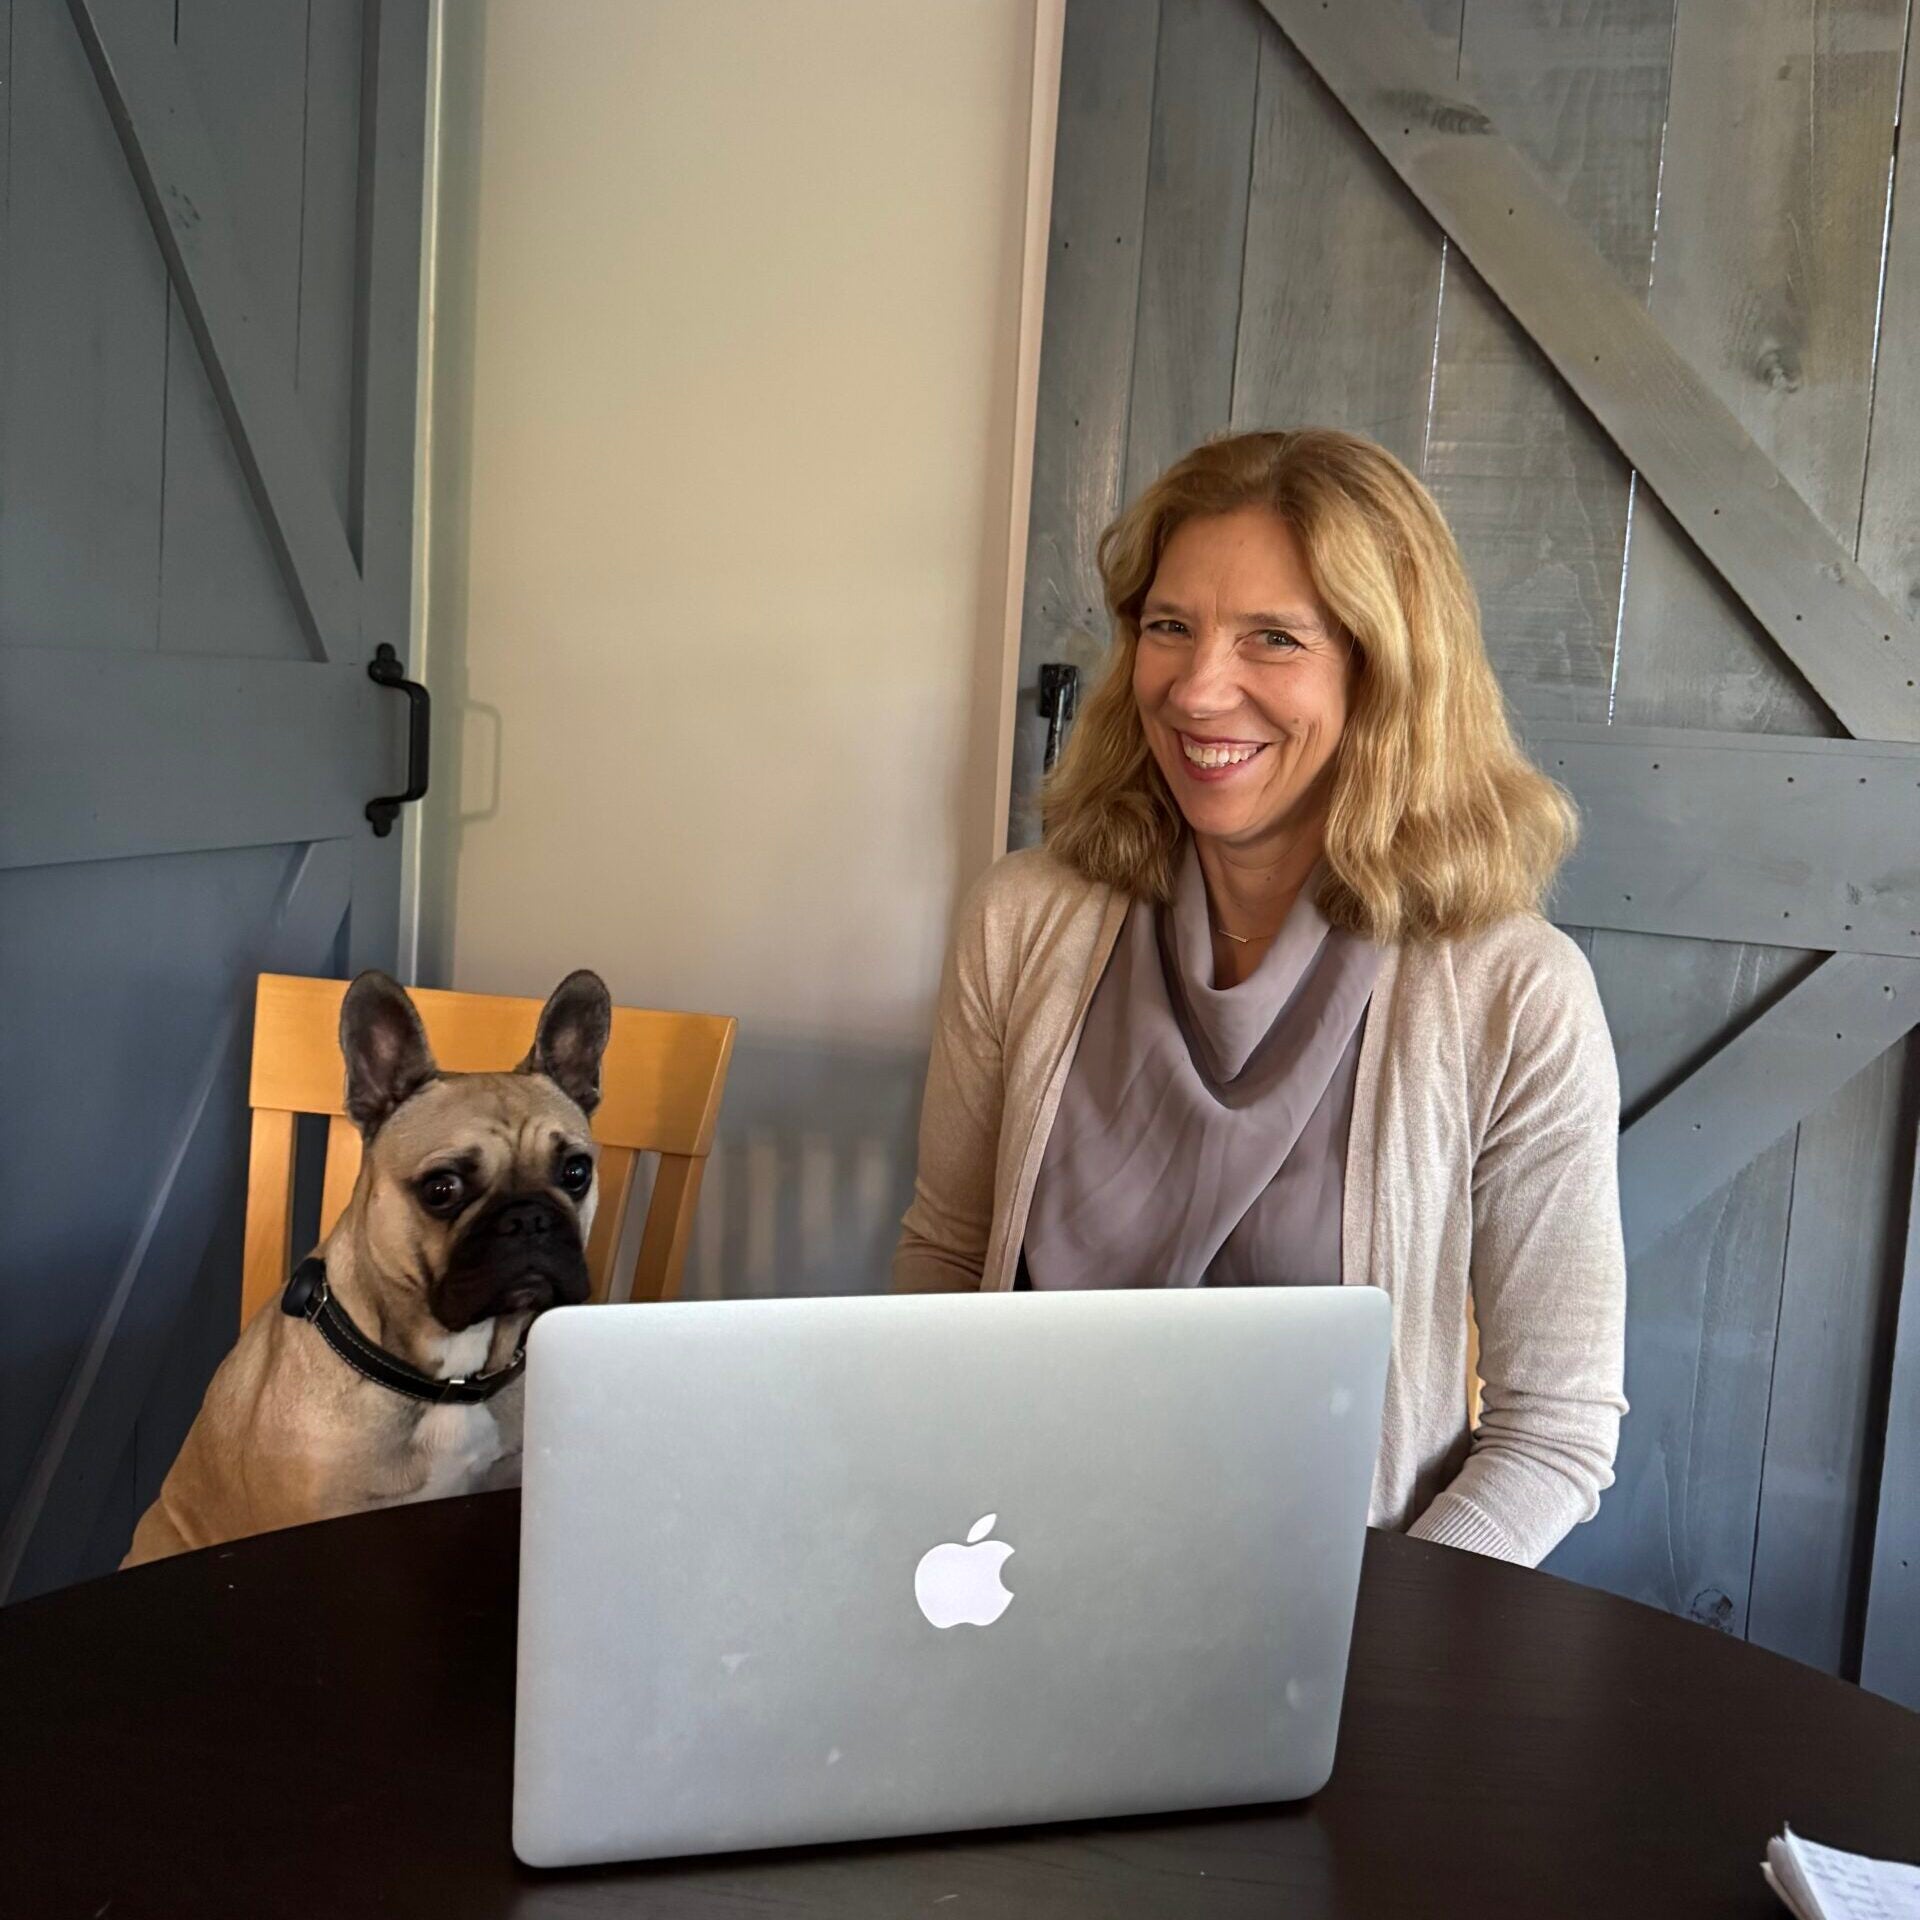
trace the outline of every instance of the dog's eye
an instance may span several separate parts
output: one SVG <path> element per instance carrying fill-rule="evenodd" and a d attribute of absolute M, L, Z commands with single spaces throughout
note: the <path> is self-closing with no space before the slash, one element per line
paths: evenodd
<path fill-rule="evenodd" d="M 444 1213 L 452 1211 L 462 1199 L 464 1184 L 459 1175 L 450 1171 L 442 1170 L 428 1175 L 419 1183 L 418 1192 L 423 1203 L 431 1212 Z"/>
<path fill-rule="evenodd" d="M 565 1160 L 560 1168 L 559 1183 L 566 1192 L 576 1196 L 584 1194 L 590 1185 L 593 1177 L 593 1163 L 589 1155 L 575 1154 Z"/>

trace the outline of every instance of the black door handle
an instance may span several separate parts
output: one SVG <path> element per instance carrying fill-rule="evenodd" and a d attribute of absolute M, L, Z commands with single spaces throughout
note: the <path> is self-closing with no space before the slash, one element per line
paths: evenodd
<path fill-rule="evenodd" d="M 1071 724 L 1077 708 L 1078 674 L 1074 665 L 1048 663 L 1039 668 L 1039 710 L 1048 723 L 1042 772 L 1050 772 L 1056 763 L 1067 729 Z"/>
<path fill-rule="evenodd" d="M 407 784 L 404 793 L 376 798 L 368 802 L 365 811 L 375 835 L 383 838 L 392 831 L 400 806 L 419 801 L 429 789 L 430 697 L 425 685 L 405 679 L 403 666 L 391 644 L 382 642 L 368 666 L 368 676 L 378 684 L 405 692 L 409 705 Z"/>

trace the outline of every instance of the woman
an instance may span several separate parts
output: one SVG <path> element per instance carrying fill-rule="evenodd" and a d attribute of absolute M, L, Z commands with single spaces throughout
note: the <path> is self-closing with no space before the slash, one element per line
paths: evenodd
<path fill-rule="evenodd" d="M 1575 834 L 1570 801 L 1515 748 L 1457 548 L 1429 494 L 1391 455 L 1354 435 L 1315 430 L 1235 435 L 1200 446 L 1161 477 L 1103 536 L 1098 554 L 1115 637 L 1113 656 L 1042 796 L 1045 846 L 997 862 L 963 907 L 943 980 L 921 1130 L 918 1182 L 893 1269 L 900 1290 L 1363 1282 L 1393 1295 L 1395 1325 L 1371 1522 L 1531 1565 L 1594 1511 L 1611 1477 L 1622 1399 L 1625 1276 L 1617 1188 L 1618 1079 L 1605 1019 L 1584 956 L 1540 915 L 1543 897 Z M 1468 1301 L 1479 1325 L 1483 1416 L 1468 1432 Z"/>

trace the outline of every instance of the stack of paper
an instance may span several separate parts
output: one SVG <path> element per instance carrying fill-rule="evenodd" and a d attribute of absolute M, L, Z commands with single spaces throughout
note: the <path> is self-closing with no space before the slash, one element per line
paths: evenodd
<path fill-rule="evenodd" d="M 1781 1837 L 1770 1841 L 1762 1875 L 1798 1920 L 1920 1920 L 1920 1867 L 1881 1861 L 1824 1847 L 1797 1836 L 1787 1827 Z"/>

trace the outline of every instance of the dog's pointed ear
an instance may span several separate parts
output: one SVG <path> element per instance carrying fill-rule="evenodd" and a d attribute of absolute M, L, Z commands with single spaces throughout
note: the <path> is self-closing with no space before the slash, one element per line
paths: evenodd
<path fill-rule="evenodd" d="M 550 996 L 539 1017 L 533 1046 L 518 1071 L 545 1074 L 589 1116 L 601 1098 L 600 1073 L 602 1057 L 610 1036 L 611 1004 L 609 991 L 598 975 L 588 970 L 578 970 L 563 980 Z"/>
<path fill-rule="evenodd" d="M 340 1045 L 346 1064 L 346 1109 L 367 1141 L 404 1101 L 438 1076 L 438 1069 L 417 1011 L 405 990 L 385 973 L 370 970 L 359 975 L 348 989 L 341 1010 Z"/>

